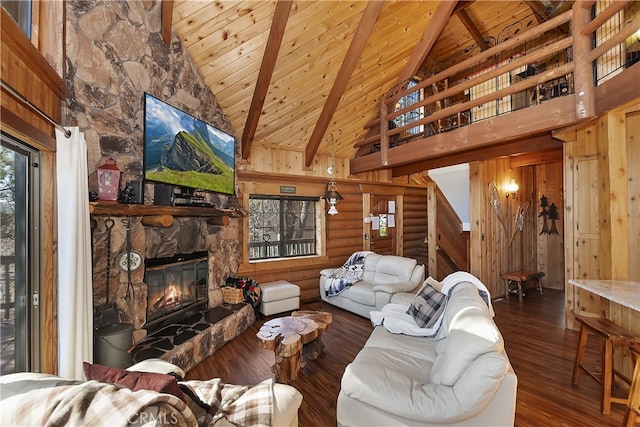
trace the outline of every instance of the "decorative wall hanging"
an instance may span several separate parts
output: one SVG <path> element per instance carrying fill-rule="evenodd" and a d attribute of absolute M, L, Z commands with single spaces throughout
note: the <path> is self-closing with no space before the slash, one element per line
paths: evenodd
<path fill-rule="evenodd" d="M 502 214 L 502 210 L 499 193 L 496 185 L 494 181 L 490 181 L 488 188 L 488 192 L 487 194 L 489 202 L 501 225 L 506 234 L 507 230 L 503 220 Z"/>
<path fill-rule="evenodd" d="M 523 231 L 524 227 L 524 222 L 525 216 L 530 204 L 530 201 L 524 201 L 519 204 L 518 209 L 514 217 L 514 222 L 510 239 L 509 244 L 509 248 L 512 243 L 516 233 L 516 231 Z"/>
<path fill-rule="evenodd" d="M 543 217 L 543 224 L 542 229 L 539 235 L 546 234 L 552 234 L 559 235 L 556 224 L 556 220 L 559 220 L 559 211 L 554 202 L 550 206 L 548 202 L 548 198 L 543 194 L 540 198 L 540 204 L 541 210 L 537 217 Z M 548 220 L 551 220 L 551 225 L 549 228 Z"/>

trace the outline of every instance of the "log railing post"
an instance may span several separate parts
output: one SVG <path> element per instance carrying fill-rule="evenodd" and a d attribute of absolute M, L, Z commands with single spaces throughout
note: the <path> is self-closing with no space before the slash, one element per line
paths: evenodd
<path fill-rule="evenodd" d="M 382 165 L 385 166 L 388 164 L 388 159 L 389 137 L 386 132 L 389 130 L 389 124 L 387 118 L 388 111 L 387 105 L 384 101 L 384 98 L 382 98 L 380 104 L 380 139 L 381 161 Z"/>
<path fill-rule="evenodd" d="M 583 0 L 579 0 L 574 3 L 572 21 L 573 47 L 574 77 L 574 92 L 576 116 L 579 120 L 595 116 L 594 86 L 593 69 L 592 61 L 586 59 L 592 47 L 592 34 L 583 35 L 582 30 L 591 22 L 590 13 L 590 8 L 586 8 L 582 7 Z"/>

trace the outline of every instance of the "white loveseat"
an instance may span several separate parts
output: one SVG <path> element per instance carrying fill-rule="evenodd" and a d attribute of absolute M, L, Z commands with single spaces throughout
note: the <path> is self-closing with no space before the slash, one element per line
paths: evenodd
<path fill-rule="evenodd" d="M 431 338 L 390 333 L 383 325 L 376 327 L 363 348 L 344 372 L 337 404 L 338 426 L 431 426 L 454 425 L 477 426 L 511 426 L 514 421 L 517 380 L 504 350 L 503 339 L 493 320 L 488 306 L 480 296 L 476 286 L 468 282 L 462 282 L 454 286 L 442 315 L 442 321 L 436 335 Z M 415 295 L 397 294 L 388 308 L 399 304 L 408 307 Z"/>
<path fill-rule="evenodd" d="M 364 317 L 370 318 L 369 312 L 381 310 L 383 306 L 389 303 L 394 294 L 411 292 L 417 289 L 424 280 L 425 268 L 414 259 L 398 256 L 369 253 L 364 260 L 364 267 L 361 278 L 339 294 L 334 296 L 326 296 L 325 291 L 325 284 L 330 278 L 336 269 L 332 268 L 324 269 L 320 272 L 320 294 L 322 300 L 339 307 Z"/>

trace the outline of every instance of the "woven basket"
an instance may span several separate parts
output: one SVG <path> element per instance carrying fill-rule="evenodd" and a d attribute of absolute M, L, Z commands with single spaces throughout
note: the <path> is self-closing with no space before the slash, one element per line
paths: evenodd
<path fill-rule="evenodd" d="M 222 287 L 223 297 L 225 303 L 231 304 L 235 304 L 239 303 L 244 302 L 244 297 L 242 289 L 230 287 Z"/>

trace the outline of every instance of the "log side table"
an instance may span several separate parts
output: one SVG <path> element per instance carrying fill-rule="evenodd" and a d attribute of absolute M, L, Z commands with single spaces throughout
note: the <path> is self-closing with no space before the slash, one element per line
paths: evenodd
<path fill-rule="evenodd" d="M 302 356 L 302 345 L 315 340 L 318 336 L 318 323 L 311 319 L 302 317 L 288 316 L 269 320 L 264 323 L 256 335 L 259 338 L 264 349 L 274 351 L 275 357 L 275 364 L 273 368 L 277 382 L 286 384 L 300 376 L 305 363 Z"/>
<path fill-rule="evenodd" d="M 520 270 L 518 271 L 502 274 L 501 278 L 505 281 L 506 297 L 509 298 L 510 290 L 510 286 L 512 282 L 516 283 L 520 303 L 523 301 L 523 283 L 526 287 L 526 283 L 531 280 L 537 280 L 537 288 L 541 295 L 543 294 L 542 285 L 542 278 L 545 274 L 541 272 L 533 270 Z"/>
<path fill-rule="evenodd" d="M 321 338 L 331 324 L 332 322 L 332 317 L 331 313 L 318 311 L 303 310 L 292 312 L 291 316 L 298 318 L 305 318 L 313 320 L 318 325 L 318 334 L 317 338 L 303 345 L 302 355 L 309 360 L 315 360 L 322 352 L 324 348 L 324 344 Z"/>

